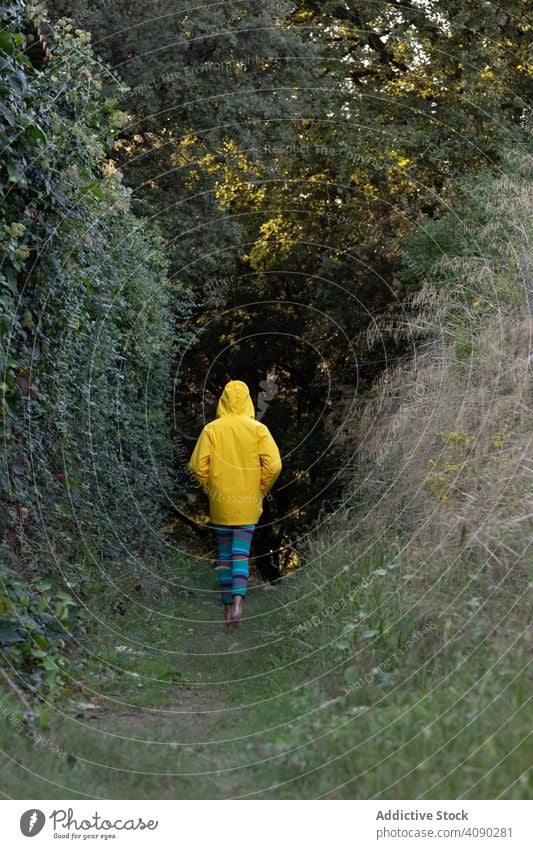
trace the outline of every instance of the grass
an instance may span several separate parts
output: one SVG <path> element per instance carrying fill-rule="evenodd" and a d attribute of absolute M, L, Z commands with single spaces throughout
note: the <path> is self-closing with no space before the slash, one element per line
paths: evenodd
<path fill-rule="evenodd" d="M 101 594 L 91 607 L 93 630 L 74 655 L 68 697 L 43 710 L 40 744 L 7 716 L 19 708 L 12 694 L 3 697 L 1 788 L 11 798 L 56 798 L 531 799 L 530 751 L 531 611 L 526 600 L 532 581 L 527 569 L 531 518 L 527 457 L 531 439 L 527 388 L 531 318 L 518 286 L 530 263 L 530 199 L 521 182 L 505 180 L 496 190 L 491 232 L 479 235 L 488 252 L 483 271 L 491 286 L 471 303 L 430 286 L 419 294 L 434 340 L 407 365 L 388 370 L 345 427 L 346 439 L 357 441 L 357 467 L 347 469 L 344 500 L 299 549 L 302 565 L 273 589 L 256 583 L 251 586 L 240 631 L 226 632 L 216 600 L 215 576 L 206 557 L 178 554 L 157 591 L 143 595 L 126 573 L 120 585 L 120 603 Z M 506 240 L 493 240 L 502 213 L 509 217 L 517 263 L 508 263 Z M 462 285 L 479 286 L 478 266 L 456 262 Z"/>
<path fill-rule="evenodd" d="M 315 569 L 303 570 L 274 591 L 255 585 L 246 601 L 247 618 L 239 632 L 226 633 L 214 601 L 214 577 L 206 564 L 177 559 L 176 578 L 198 589 L 191 595 L 179 591 L 150 617 L 141 605 L 131 605 L 120 619 L 120 640 L 116 639 L 117 617 L 95 609 L 101 624 L 91 646 L 81 691 L 55 708 L 42 735 L 61 750 L 57 754 L 4 722 L 2 785 L 11 798 L 465 798 L 526 798 L 532 791 L 526 779 L 528 720 L 523 671 L 528 655 L 512 609 L 501 619 L 490 606 L 482 623 L 470 610 L 467 598 L 432 619 L 419 600 L 410 605 L 406 570 L 394 551 L 355 560 L 356 544 L 347 540 L 336 548 L 332 533 L 328 552 L 322 559 L 319 585 Z M 507 610 L 507 598 L 498 597 L 498 612 Z M 401 598 L 402 615 L 394 615 Z M 346 605 L 331 606 L 344 597 Z"/>

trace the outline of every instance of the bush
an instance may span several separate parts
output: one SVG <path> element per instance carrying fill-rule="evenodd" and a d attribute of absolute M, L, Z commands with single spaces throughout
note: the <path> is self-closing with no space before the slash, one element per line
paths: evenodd
<path fill-rule="evenodd" d="M 130 213 L 130 194 L 107 158 L 124 117 L 101 92 L 104 68 L 93 56 L 88 35 L 64 20 L 52 28 L 49 46 L 53 52 L 40 69 L 33 68 L 24 51 L 45 12 L 22 1 L 7 5 L 0 45 L 3 68 L 2 93 L 4 104 L 0 129 L 3 208 L 0 219 L 3 405 L 3 434 L 8 446 L 1 475 L 0 523 L 12 547 L 23 559 L 41 535 L 49 533 L 64 559 L 78 554 L 79 536 L 89 534 L 92 544 L 82 546 L 96 556 L 124 556 L 126 538 L 130 555 L 147 552 L 150 519 L 160 509 L 161 489 L 172 489 L 170 352 L 174 341 L 170 302 L 171 292 L 161 238 L 153 227 Z M 150 450 L 145 450 L 149 425 Z"/>
<path fill-rule="evenodd" d="M 48 653 L 58 646 L 51 636 L 62 631 L 68 611 L 57 604 L 63 587 L 84 598 L 102 590 L 102 577 L 142 574 L 144 589 L 156 594 L 165 566 L 166 544 L 161 492 L 172 493 L 171 378 L 172 346 L 180 339 L 173 326 L 170 284 L 162 239 L 153 225 L 132 215 L 129 193 L 109 158 L 116 135 L 125 119 L 113 100 L 102 95 L 103 75 L 112 73 L 93 56 L 89 35 L 63 19 L 49 28 L 49 42 L 35 62 L 35 46 L 45 14 L 43 8 L 18 0 L 2 7 L 0 109 L 0 342 L 3 463 L 0 472 L 0 531 L 9 561 L 22 583 L 12 574 L 3 574 L 5 600 L 9 598 L 14 608 L 3 623 L 7 640 L 4 656 L 12 665 L 44 676 L 50 686 L 52 673 Z M 49 616 L 60 624 L 57 633 Z"/>

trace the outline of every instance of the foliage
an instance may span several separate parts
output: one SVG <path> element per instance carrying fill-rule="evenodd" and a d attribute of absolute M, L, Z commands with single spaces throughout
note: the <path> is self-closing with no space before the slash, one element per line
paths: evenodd
<path fill-rule="evenodd" d="M 189 3 L 179 1 L 161 15 L 149 5 L 133 5 L 126 0 L 117 0 L 100 8 L 89 0 L 49 0 L 47 5 L 53 15 L 70 15 L 75 24 L 91 31 L 99 52 L 125 86 L 118 103 L 130 116 L 112 156 L 123 168 L 128 184 L 134 188 L 137 210 L 159 216 L 167 238 L 172 270 L 186 287 L 186 296 L 175 305 L 185 319 L 191 304 L 202 302 L 205 283 L 232 273 L 243 229 L 237 217 L 219 214 L 237 197 L 252 206 L 261 190 L 251 182 L 260 176 L 253 167 L 252 150 L 262 148 L 274 132 L 279 142 L 291 142 L 291 124 L 312 101 L 305 91 L 303 81 L 313 75 L 318 50 L 281 25 L 291 5 L 283 0 L 276 0 L 267 5 L 251 0 L 236 4 L 199 2 L 192 11 Z"/>
<path fill-rule="evenodd" d="M 131 212 L 131 191 L 123 186 L 121 175 L 107 161 L 124 116 L 102 91 L 104 78 L 111 74 L 92 54 L 89 34 L 61 21 L 48 30 L 48 58 L 37 68 L 27 58 L 38 24 L 44 25 L 45 11 L 18 0 L 4 7 L 0 45 L 2 105 L 0 115 L 0 248 L 2 259 L 0 271 L 3 461 L 1 472 L 0 525 L 7 550 L 16 558 L 15 569 L 34 582 L 49 575 L 55 586 L 68 582 L 73 592 L 94 593 L 96 575 L 109 568 L 142 572 L 147 592 L 156 592 L 159 580 L 146 575 L 143 557 L 163 558 L 165 534 L 161 491 L 172 492 L 171 387 L 170 369 L 175 335 L 171 303 L 177 289 L 168 279 L 162 238 L 153 225 Z"/>
<path fill-rule="evenodd" d="M 4 7 L 0 44 L 2 208 L 0 222 L 4 455 L 1 512 L 6 568 L 1 571 L 0 640 L 4 660 L 33 692 L 54 698 L 67 693 L 68 642 L 88 600 L 101 627 L 96 652 L 76 666 L 102 682 L 103 695 L 129 702 L 135 723 L 146 706 L 156 719 L 143 730 L 152 749 L 192 730 L 199 745 L 180 746 L 180 777 L 189 775 L 196 799 L 198 776 L 228 775 L 225 795 L 277 794 L 353 796 L 354 750 L 360 767 L 356 792 L 367 797 L 424 797 L 526 796 L 526 729 L 523 669 L 526 664 L 528 483 L 525 460 L 530 441 L 525 397 L 531 325 L 526 293 L 531 269 L 531 158 L 526 156 L 528 32 L 524 0 L 506 0 L 502 6 L 441 2 L 199 3 L 193 13 L 182 3 L 160 17 L 127 3 L 49 2 L 52 12 L 71 13 L 94 32 L 102 62 L 90 49 L 90 36 L 65 19 L 49 25 L 43 11 L 15 0 Z M 305 530 L 297 547 L 305 567 L 288 573 L 272 593 L 249 593 L 251 638 L 236 682 L 233 650 L 212 653 L 213 633 L 205 627 L 212 589 L 203 550 L 175 565 L 174 588 L 168 591 L 161 490 L 173 496 L 171 403 L 177 411 L 179 463 L 228 376 L 246 379 L 254 396 L 268 373 L 277 384 L 264 418 L 283 448 L 285 473 L 267 507 L 268 531 L 257 531 L 259 561 Z M 131 733 L 82 737 L 70 724 L 64 733 L 82 792 L 146 796 L 153 787 L 175 799 L 176 753 L 159 746 L 162 761 L 148 772 L 141 745 L 132 770 Z M 217 738 L 228 748 L 217 758 L 207 707 L 199 686 L 179 690 L 179 711 L 170 684 L 228 682 L 227 714 L 248 705 L 236 746 L 233 719 Z M 28 44 L 39 19 L 53 52 L 40 67 L 31 64 Z M 69 758 L 49 768 L 61 790 L 71 778 Z M 118 755 L 102 782 L 97 745 Z M 160 599 L 157 616 L 137 601 L 147 588 Z M 120 643 L 108 645 L 117 613 L 125 624 Z M 163 237 L 136 212 L 159 218 Z M 249 782 L 250 748 L 262 748 Z M 174 398 L 170 378 L 173 361 L 179 365 Z M 94 699 L 73 708 L 95 710 Z"/>
<path fill-rule="evenodd" d="M 68 659 L 64 653 L 71 636 L 71 629 L 81 624 L 82 610 L 69 594 L 59 590 L 53 591 L 51 582 L 46 580 L 23 581 L 11 570 L 2 565 L 0 572 L 2 587 L 0 594 L 0 647 L 3 663 L 18 676 L 32 692 L 49 697 L 56 697 L 65 689 L 66 677 L 60 673 L 68 668 Z"/>
<path fill-rule="evenodd" d="M 189 325 L 178 360 L 176 416 L 181 447 L 191 446 L 225 379 L 238 377 L 247 381 L 255 398 L 268 371 L 280 374 L 279 389 L 266 415 L 276 437 L 284 439 L 285 468 L 266 519 L 277 524 L 264 546 L 265 553 L 316 520 L 324 497 L 331 501 L 339 493 L 336 411 L 348 396 L 354 405 L 389 360 L 407 352 L 390 336 L 387 349 L 368 347 L 367 330 L 378 314 L 401 316 L 403 300 L 419 288 L 428 266 L 414 250 L 411 262 L 402 242 L 425 221 L 430 230 L 461 199 L 480 171 L 495 171 L 500 167 L 502 144 L 523 144 L 522 123 L 527 109 L 528 31 L 523 0 L 480 8 L 439 2 L 429 4 L 287 3 L 197 4 L 193 13 L 180 2 L 161 17 L 152 7 L 135 8 L 121 0 L 98 9 L 88 0 L 49 0 L 54 14 L 68 14 L 93 32 L 102 55 L 129 88 L 119 102 L 130 113 L 113 154 L 122 163 L 140 209 L 148 208 L 160 217 L 168 241 L 173 273 L 186 286 L 187 297 L 173 304 L 182 326 Z M 442 253 L 455 236 L 444 223 L 433 235 Z M 180 491 L 188 495 L 181 454 L 176 460 Z"/>

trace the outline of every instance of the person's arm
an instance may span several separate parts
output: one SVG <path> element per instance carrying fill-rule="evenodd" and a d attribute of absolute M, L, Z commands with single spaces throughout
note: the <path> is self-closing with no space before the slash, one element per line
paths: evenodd
<path fill-rule="evenodd" d="M 205 488 L 208 480 L 211 454 L 212 448 L 212 442 L 208 430 L 204 427 L 198 439 L 195 447 L 188 464 L 188 468 L 194 475 L 201 486 Z"/>
<path fill-rule="evenodd" d="M 280 474 L 282 467 L 281 459 L 278 447 L 266 425 L 260 424 L 258 435 L 258 451 L 261 468 L 261 477 L 260 486 L 262 494 L 266 495 Z"/>

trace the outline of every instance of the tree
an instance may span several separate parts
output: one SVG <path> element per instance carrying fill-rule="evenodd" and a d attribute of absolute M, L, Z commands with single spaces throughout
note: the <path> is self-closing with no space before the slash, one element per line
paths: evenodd
<path fill-rule="evenodd" d="M 162 219 L 174 273 L 191 297 L 176 299 L 175 309 L 187 334 L 177 366 L 175 414 L 179 433 L 191 441 L 226 378 L 242 377 L 256 394 L 269 369 L 280 374 L 280 392 L 267 411 L 286 446 L 287 463 L 269 510 L 289 539 L 302 524 L 313 521 L 324 498 L 336 499 L 339 446 L 347 463 L 354 448 L 343 429 L 343 416 L 391 359 L 409 354 L 408 343 L 378 336 L 369 347 L 367 331 L 381 314 L 401 317 L 404 299 L 419 286 L 420 275 L 405 264 L 405 238 L 417 227 L 446 213 L 467 176 L 485 168 L 498 170 L 502 145 L 523 143 L 521 125 L 527 106 L 528 28 L 523 0 L 509 0 L 502 5 L 410 1 L 373 4 L 299 1 L 291 3 L 202 4 L 191 13 L 184 8 L 136 11 L 122 1 L 102 10 L 101 22 L 87 20 L 88 2 L 74 3 L 75 15 L 92 29 L 97 46 L 131 88 L 121 103 L 132 116 L 115 149 L 140 208 Z M 268 546 L 275 549 L 279 535 L 273 534 Z"/>

